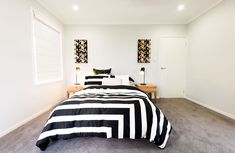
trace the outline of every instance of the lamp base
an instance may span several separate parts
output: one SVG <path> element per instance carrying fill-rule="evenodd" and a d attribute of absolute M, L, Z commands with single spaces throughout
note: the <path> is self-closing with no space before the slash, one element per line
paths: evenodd
<path fill-rule="evenodd" d="M 79 83 L 74 83 L 74 85 L 82 85 Z"/>
<path fill-rule="evenodd" d="M 140 85 L 146 85 L 146 83 L 140 83 Z"/>

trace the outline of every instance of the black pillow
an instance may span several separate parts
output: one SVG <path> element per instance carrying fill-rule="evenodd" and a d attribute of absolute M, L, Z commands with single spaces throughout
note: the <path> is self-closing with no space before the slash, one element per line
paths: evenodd
<path fill-rule="evenodd" d="M 131 77 L 129 77 L 129 81 L 131 82 L 135 82 L 133 78 Z"/>
<path fill-rule="evenodd" d="M 97 69 L 93 68 L 93 71 L 95 75 L 102 74 L 111 74 L 111 68 L 109 69 Z"/>

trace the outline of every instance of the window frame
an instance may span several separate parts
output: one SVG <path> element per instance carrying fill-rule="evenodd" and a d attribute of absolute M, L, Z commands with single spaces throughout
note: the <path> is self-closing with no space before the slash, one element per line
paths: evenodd
<path fill-rule="evenodd" d="M 33 59 L 32 57 L 33 63 L 34 83 L 35 85 L 46 84 L 55 82 L 62 81 L 64 76 L 63 71 L 63 63 L 62 40 L 62 34 L 61 30 L 60 30 L 51 24 L 51 22 L 50 22 L 37 13 L 35 13 L 34 9 L 31 8 L 31 22 L 32 40 L 32 50 Z M 36 20 L 48 27 L 57 32 L 58 32 L 59 36 L 59 40 L 60 44 L 59 46 L 60 48 L 59 52 L 60 60 L 60 68 L 61 76 L 57 77 L 58 78 L 43 80 L 39 80 L 38 76 L 37 65 L 37 49 L 36 44 L 37 44 L 36 40 L 35 31 L 35 20 Z"/>

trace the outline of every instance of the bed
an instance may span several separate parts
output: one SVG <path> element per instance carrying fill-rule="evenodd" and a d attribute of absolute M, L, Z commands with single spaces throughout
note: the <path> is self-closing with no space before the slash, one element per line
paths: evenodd
<path fill-rule="evenodd" d="M 36 145 L 43 151 L 48 147 L 48 145 L 61 139 L 69 139 L 77 137 L 92 137 L 113 138 L 122 139 L 126 138 L 133 139 L 138 139 L 143 138 L 163 149 L 166 145 L 168 139 L 172 128 L 170 123 L 158 107 L 153 104 L 145 93 L 133 86 L 121 85 L 101 85 L 97 86 L 90 86 L 74 94 L 71 98 L 67 99 L 54 108 L 49 117 L 37 141 Z"/>

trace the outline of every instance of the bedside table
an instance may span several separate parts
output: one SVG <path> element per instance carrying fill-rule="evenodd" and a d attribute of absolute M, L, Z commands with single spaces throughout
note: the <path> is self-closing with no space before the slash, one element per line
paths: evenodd
<path fill-rule="evenodd" d="M 69 98 L 70 94 L 73 93 L 77 92 L 83 89 L 85 87 L 82 85 L 71 85 L 73 86 L 69 86 L 67 89 L 67 98 Z"/>
<path fill-rule="evenodd" d="M 139 89 L 145 92 L 146 93 L 154 94 L 154 98 L 157 99 L 157 89 L 156 85 L 152 84 L 148 84 L 144 85 L 139 84 L 137 85 L 138 89 Z"/>

